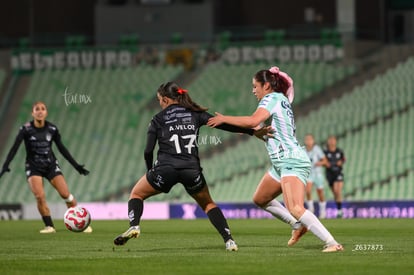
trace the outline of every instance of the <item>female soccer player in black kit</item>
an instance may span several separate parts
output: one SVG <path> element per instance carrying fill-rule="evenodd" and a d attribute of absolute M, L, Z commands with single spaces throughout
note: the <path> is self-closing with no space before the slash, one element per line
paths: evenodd
<path fill-rule="evenodd" d="M 327 148 L 324 152 L 326 157 L 328 161 L 326 165 L 326 177 L 329 184 L 330 188 L 333 193 L 337 208 L 337 218 L 341 218 L 343 214 L 342 211 L 342 191 L 344 180 L 344 176 L 342 171 L 345 160 L 344 152 L 341 149 L 337 148 L 337 140 L 335 136 L 330 136 L 327 141 Z"/>
<path fill-rule="evenodd" d="M 182 89 L 176 84 L 171 81 L 160 86 L 157 92 L 157 96 L 160 105 L 163 110 L 153 117 L 148 128 L 147 143 L 144 155 L 148 172 L 141 177 L 132 189 L 128 203 L 128 212 L 130 228 L 125 232 L 114 239 L 114 245 L 124 245 L 129 239 L 138 237 L 140 233 L 139 223 L 143 212 L 143 201 L 148 198 L 161 192 L 168 193 L 173 186 L 179 182 L 183 184 L 188 194 L 192 196 L 207 215 L 210 221 L 221 235 L 228 251 L 237 251 L 238 248 L 232 237 L 226 220 L 221 210 L 214 202 L 211 197 L 203 175 L 198 154 L 197 140 L 200 127 L 207 124 L 208 119 L 213 116 L 205 111 L 206 109 L 193 102 L 186 90 Z M 259 137 L 269 134 L 270 127 L 256 131 L 223 124 L 220 129 L 233 132 L 245 133 Z M 157 158 L 153 166 L 153 151 L 157 141 L 159 146 Z"/>
<path fill-rule="evenodd" d="M 89 171 L 81 165 L 77 163 L 66 148 L 62 143 L 60 134 L 56 126 L 48 121 L 46 121 L 47 113 L 46 105 L 42 102 L 37 102 L 33 104 L 32 111 L 33 120 L 25 124 L 21 127 L 13 145 L 8 154 L 0 173 L 0 177 L 6 172 L 10 172 L 9 165 L 17 151 L 22 141 L 24 141 L 26 149 L 26 158 L 25 169 L 28 182 L 32 192 L 36 198 L 38 210 L 42 217 L 45 227 L 39 233 L 54 233 L 56 232 L 46 200 L 43 183 L 43 177 L 47 178 L 62 198 L 65 200 L 67 207 L 75 206 L 77 202 L 73 195 L 69 192 L 68 187 L 52 149 L 52 142 L 54 142 L 61 153 L 81 175 L 88 175 Z M 84 232 L 88 233 L 92 232 L 92 228 L 88 227 Z"/>

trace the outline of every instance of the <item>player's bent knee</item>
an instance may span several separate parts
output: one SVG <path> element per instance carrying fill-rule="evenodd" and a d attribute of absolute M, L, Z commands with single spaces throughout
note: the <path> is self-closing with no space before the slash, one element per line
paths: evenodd
<path fill-rule="evenodd" d="M 34 194 L 35 198 L 37 202 L 45 202 L 46 200 L 45 194 L 44 193 L 42 194 Z"/>
<path fill-rule="evenodd" d="M 255 205 L 261 208 L 265 207 L 267 204 L 262 198 L 255 196 L 253 196 L 252 200 Z"/>

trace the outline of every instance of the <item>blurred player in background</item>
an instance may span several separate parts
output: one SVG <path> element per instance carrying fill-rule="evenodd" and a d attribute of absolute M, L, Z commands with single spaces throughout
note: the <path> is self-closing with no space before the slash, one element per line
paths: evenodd
<path fill-rule="evenodd" d="M 40 101 L 33 104 L 32 109 L 32 114 L 33 120 L 24 124 L 20 129 L 14 143 L 7 156 L 0 173 L 0 177 L 6 172 L 10 172 L 9 165 L 17 152 L 22 141 L 24 141 L 26 150 L 26 158 L 25 169 L 27 178 L 30 188 L 36 199 L 38 210 L 46 227 L 39 232 L 42 233 L 54 233 L 56 232 L 46 200 L 43 181 L 43 177 L 47 178 L 52 185 L 63 199 L 65 200 L 67 207 L 75 206 L 77 202 L 73 195 L 69 191 L 67 184 L 59 166 L 58 162 L 52 150 L 52 143 L 54 141 L 59 151 L 81 175 L 88 175 L 89 171 L 84 168 L 84 166 L 77 163 L 63 144 L 57 126 L 46 120 L 48 114 L 46 104 Z M 92 228 L 90 226 L 82 232 L 88 233 L 92 232 Z"/>
<path fill-rule="evenodd" d="M 291 225 L 293 229 L 291 238 L 288 242 L 289 246 L 295 244 L 308 229 L 326 244 L 322 252 L 334 252 L 343 250 L 343 246 L 338 243 L 313 213 L 305 209 L 304 205 L 305 189 L 311 166 L 308 156 L 296 139 L 294 117 L 291 106 L 294 96 L 293 81 L 286 73 L 282 72 L 276 66 L 267 70 L 258 71 L 253 78 L 253 93 L 260 102 L 255 112 L 250 116 L 227 116 L 219 114 L 209 120 L 208 125 L 212 127 L 216 127 L 224 123 L 247 128 L 254 128 L 270 119 L 275 136 L 267 139 L 266 145 L 272 164 L 271 169 L 263 177 L 254 195 L 253 200 L 257 205 L 283 221 Z M 282 193 L 287 209 L 274 199 Z"/>
<path fill-rule="evenodd" d="M 138 237 L 140 233 L 140 221 L 143 211 L 143 200 L 163 192 L 168 193 L 173 186 L 179 182 L 183 184 L 187 192 L 198 204 L 207 215 L 210 221 L 221 235 L 228 251 L 237 251 L 238 247 L 232 236 L 227 222 L 221 210 L 212 199 L 201 168 L 198 153 L 198 145 L 197 140 L 200 127 L 207 124 L 208 119 L 212 117 L 204 108 L 193 102 L 187 91 L 170 81 L 158 87 L 157 95 L 162 111 L 153 117 L 149 125 L 147 136 L 147 143 L 144 154 L 147 168 L 147 174 L 141 177 L 132 189 L 128 203 L 128 214 L 131 227 L 125 232 L 114 239 L 114 245 L 124 245 L 129 239 Z M 254 134 L 259 137 L 264 134 L 268 134 L 269 127 L 257 131 L 223 124 L 220 129 L 232 132 Z M 158 140 L 159 147 L 157 159 L 153 165 L 153 151 Z"/>
<path fill-rule="evenodd" d="M 315 142 L 314 138 L 312 134 L 307 134 L 304 139 L 307 154 L 311 162 L 312 167 L 311 168 L 309 177 L 307 181 L 306 190 L 307 206 L 308 210 L 314 213 L 314 203 L 312 199 L 312 186 L 315 185 L 316 187 L 317 194 L 319 198 L 319 218 L 326 218 L 326 203 L 324 195 L 324 175 L 323 166 L 326 166 L 327 160 L 323 151 Z"/>
<path fill-rule="evenodd" d="M 342 209 L 342 191 L 344 180 L 344 176 L 342 171 L 345 160 L 344 152 L 341 149 L 337 148 L 337 138 L 334 136 L 329 136 L 327 142 L 327 147 L 324 152 L 326 156 L 327 160 L 326 167 L 326 177 L 329 184 L 330 188 L 333 193 L 337 208 L 337 218 L 341 218 L 343 214 Z"/>

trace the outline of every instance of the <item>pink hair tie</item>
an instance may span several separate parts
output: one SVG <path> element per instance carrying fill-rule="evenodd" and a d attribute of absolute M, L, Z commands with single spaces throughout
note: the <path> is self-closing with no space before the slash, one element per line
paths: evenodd
<path fill-rule="evenodd" d="M 280 71 L 278 67 L 274 66 L 270 68 L 269 71 L 273 74 L 278 74 Z"/>

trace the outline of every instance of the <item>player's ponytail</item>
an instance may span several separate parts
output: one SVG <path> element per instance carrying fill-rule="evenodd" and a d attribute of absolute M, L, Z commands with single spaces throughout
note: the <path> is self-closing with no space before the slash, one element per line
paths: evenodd
<path fill-rule="evenodd" d="M 202 112 L 207 110 L 208 109 L 201 106 L 194 102 L 188 94 L 188 91 L 179 87 L 176 83 L 172 82 L 168 82 L 163 84 L 159 87 L 157 91 L 160 96 L 164 96 L 172 99 L 177 101 L 179 105 L 184 107 L 193 111 Z"/>
<path fill-rule="evenodd" d="M 277 92 L 282 93 L 287 97 L 290 103 L 294 102 L 293 101 L 294 95 L 293 81 L 289 75 L 284 72 L 280 71 L 278 67 L 274 66 L 267 70 L 263 70 L 259 71 L 255 74 L 254 78 L 263 85 L 268 81 L 273 91 Z"/>

